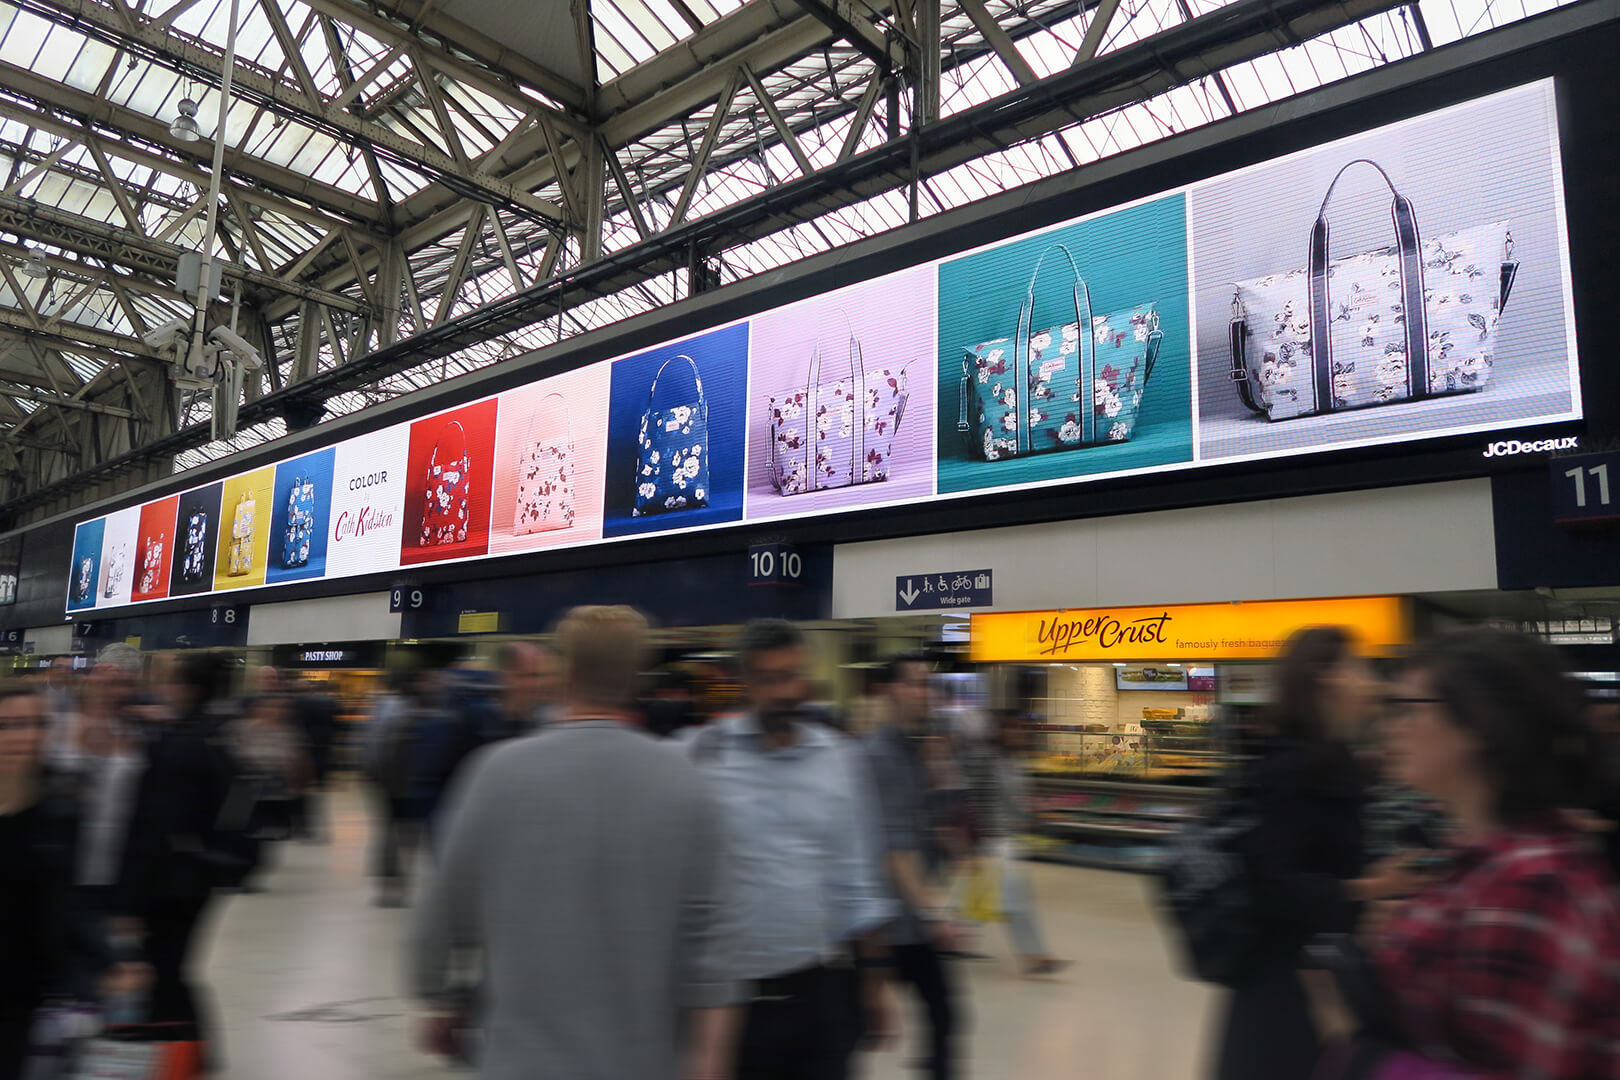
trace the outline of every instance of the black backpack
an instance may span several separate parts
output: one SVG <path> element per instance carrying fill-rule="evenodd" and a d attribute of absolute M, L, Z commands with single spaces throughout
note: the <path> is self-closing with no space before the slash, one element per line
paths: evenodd
<path fill-rule="evenodd" d="M 1246 859 L 1242 853 L 1244 841 L 1259 823 L 1259 813 L 1251 798 L 1238 789 L 1229 790 L 1217 798 L 1208 815 L 1183 827 L 1170 843 L 1160 879 L 1161 900 L 1177 932 L 1186 969 L 1199 980 L 1226 986 L 1235 985 L 1248 972 L 1260 938 L 1260 925 Z"/>

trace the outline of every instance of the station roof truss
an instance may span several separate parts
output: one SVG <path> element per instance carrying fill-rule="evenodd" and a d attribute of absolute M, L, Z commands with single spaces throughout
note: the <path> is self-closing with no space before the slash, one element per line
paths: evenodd
<path fill-rule="evenodd" d="M 152 329 L 196 313 L 175 282 L 179 256 L 203 245 L 230 0 L 0 0 L 0 519 L 18 525 L 262 443 L 321 416 L 343 415 L 728 283 L 1560 6 L 1558 0 L 528 0 L 241 0 L 214 251 L 224 265 L 224 294 L 207 316 L 253 342 L 268 362 L 246 385 L 235 437 L 210 439 L 211 396 L 174 387 L 171 357 L 145 343 Z M 184 142 L 169 129 L 183 98 L 197 102 L 201 139 Z"/>

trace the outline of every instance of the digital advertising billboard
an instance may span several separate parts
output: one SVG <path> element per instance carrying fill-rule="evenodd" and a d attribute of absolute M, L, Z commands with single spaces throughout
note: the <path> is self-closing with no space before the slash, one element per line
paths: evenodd
<path fill-rule="evenodd" d="M 896 270 L 530 382 L 146 504 L 78 523 L 65 604 L 73 612 L 235 589 L 393 572 L 409 567 L 950 500 L 1566 422 L 1582 416 L 1555 80 L 1549 77 Z"/>

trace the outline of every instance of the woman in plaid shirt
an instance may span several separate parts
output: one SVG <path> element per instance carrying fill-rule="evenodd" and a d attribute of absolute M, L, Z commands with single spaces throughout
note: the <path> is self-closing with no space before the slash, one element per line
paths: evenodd
<path fill-rule="evenodd" d="M 1391 763 L 1400 781 L 1445 803 L 1458 827 L 1461 851 L 1443 879 L 1399 906 L 1374 936 L 1374 960 L 1413 1046 L 1428 1057 L 1453 1063 L 1489 1080 L 1620 1080 L 1620 892 L 1589 833 L 1567 812 L 1595 790 L 1596 736 L 1581 722 L 1579 692 L 1550 647 L 1527 637 L 1476 629 L 1438 639 L 1415 660 L 1392 697 Z"/>

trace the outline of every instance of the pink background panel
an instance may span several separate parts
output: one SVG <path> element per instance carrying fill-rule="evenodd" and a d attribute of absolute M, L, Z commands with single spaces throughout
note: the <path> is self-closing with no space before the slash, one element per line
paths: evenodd
<path fill-rule="evenodd" d="M 596 540 L 602 538 L 603 468 L 605 460 L 610 363 L 598 363 L 500 394 L 489 552 L 512 553 Z M 528 435 L 547 441 L 566 438 L 568 433 L 544 430 L 529 423 L 547 397 L 556 392 L 565 400 L 573 445 L 574 483 L 574 521 L 572 527 L 521 535 L 512 534 L 519 468 L 529 448 L 523 444 Z M 547 414 L 554 412 L 555 401 L 544 409 Z"/>
<path fill-rule="evenodd" d="M 746 487 L 745 520 L 760 520 L 903 500 L 934 493 L 933 441 L 935 404 L 935 269 L 930 266 L 900 272 L 755 317 L 752 321 L 748 414 L 748 481 Z M 894 443 L 888 480 L 782 497 L 772 486 L 769 468 L 770 425 L 767 407 L 770 398 L 806 386 L 819 334 L 824 347 L 819 383 L 827 383 L 849 375 L 848 339 L 851 326 L 860 343 L 864 370 L 906 368 L 909 397 Z"/>

